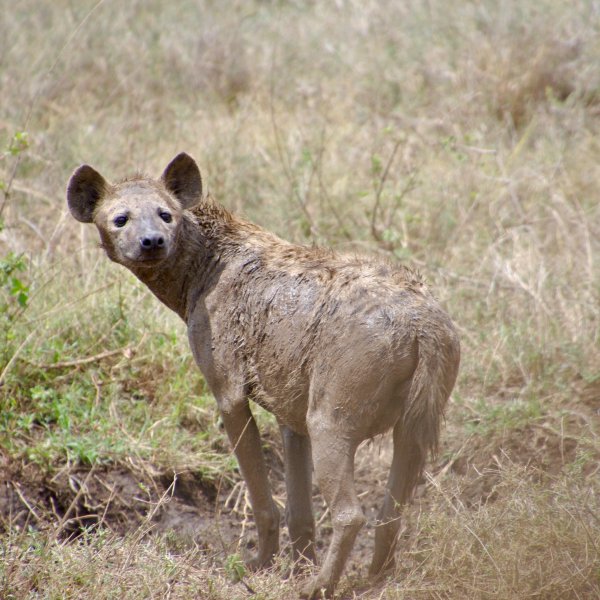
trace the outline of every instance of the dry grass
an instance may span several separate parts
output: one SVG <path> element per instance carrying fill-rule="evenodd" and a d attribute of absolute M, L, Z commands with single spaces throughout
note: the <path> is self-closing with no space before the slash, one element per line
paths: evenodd
<path fill-rule="evenodd" d="M 433 495 L 431 508 L 420 516 L 397 579 L 383 597 L 400 598 L 591 598 L 599 592 L 598 565 L 600 547 L 597 538 L 598 489 L 574 486 L 572 481 L 557 480 L 541 485 L 531 480 L 536 475 L 527 469 L 499 462 L 497 468 L 499 481 L 495 490 L 498 499 L 474 510 L 460 501 L 460 492 L 450 486 L 440 486 Z"/>
<path fill-rule="evenodd" d="M 341 583 L 340 597 L 381 599 L 500 598 L 595 598 L 600 590 L 598 528 L 599 490 L 580 480 L 574 485 L 573 479 L 561 477 L 540 485 L 533 470 L 518 467 L 503 458 L 496 466 L 498 477 L 497 500 L 474 508 L 461 501 L 461 482 L 455 478 L 440 482 L 432 479 L 426 510 L 412 509 L 410 524 L 403 537 L 401 565 L 383 581 L 370 581 L 357 573 Z M 182 598 L 198 597 L 216 599 L 253 597 L 288 599 L 297 598 L 301 581 L 288 579 L 289 563 L 283 554 L 268 573 L 248 574 L 235 560 L 226 560 L 212 549 L 207 550 L 176 544 L 172 536 L 147 537 L 147 523 L 125 536 L 103 531 L 84 534 L 77 542 L 59 543 L 53 535 L 11 532 L 0 544 L 3 566 L 0 587 L 4 598 L 29 598 L 37 590 L 45 597 L 78 598 Z"/>
<path fill-rule="evenodd" d="M 590 598 L 600 595 L 598 497 L 600 383 L 600 202 L 599 90 L 600 16 L 589 2 L 358 2 L 347 0 L 332 3 L 258 2 L 237 3 L 133 1 L 0 2 L 0 150 L 0 218 L 0 409 L 0 465 L 34 464 L 49 477 L 91 464 L 126 467 L 160 475 L 170 471 L 201 473 L 206 482 L 237 480 L 211 401 L 191 363 L 182 326 L 121 270 L 104 262 L 93 232 L 69 219 L 63 189 L 73 167 L 88 161 L 110 178 L 140 170 L 155 174 L 181 149 L 197 157 L 210 193 L 230 207 L 297 243 L 326 243 L 341 250 L 379 253 L 420 266 L 459 325 L 464 353 L 460 378 L 451 402 L 442 458 L 430 467 L 435 476 L 404 538 L 399 570 L 385 585 L 370 585 L 355 571 L 341 584 L 344 598 Z M 247 588 L 229 581 L 223 555 L 191 549 L 172 552 L 164 539 L 107 533 L 76 544 L 50 543 L 43 532 L 23 533 L 5 515 L 0 590 L 7 597 L 187 597 L 206 589 L 215 598 L 248 597 Z M 272 574 L 248 576 L 248 584 L 263 598 L 293 598 L 296 584 L 281 580 L 286 558 Z M 26 269 L 3 277 L 12 253 L 24 253 Z M 12 276 L 29 286 L 27 307 L 19 306 Z M 12 136 L 23 130 L 28 133 L 28 148 Z M 374 486 L 379 475 L 364 478 Z"/>

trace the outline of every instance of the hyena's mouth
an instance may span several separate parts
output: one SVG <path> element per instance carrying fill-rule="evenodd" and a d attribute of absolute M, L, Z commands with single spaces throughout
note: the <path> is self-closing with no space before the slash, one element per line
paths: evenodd
<path fill-rule="evenodd" d="M 165 260 L 168 256 L 168 252 L 166 248 L 162 248 L 160 249 L 156 249 L 151 252 L 141 252 L 134 255 L 125 255 L 124 257 L 125 261 L 128 265 L 142 267 L 151 267 Z"/>

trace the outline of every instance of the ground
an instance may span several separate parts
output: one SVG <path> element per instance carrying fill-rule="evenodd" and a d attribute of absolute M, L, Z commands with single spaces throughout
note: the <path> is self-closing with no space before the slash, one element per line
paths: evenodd
<path fill-rule="evenodd" d="M 198 473 L 149 472 L 143 468 L 123 465 L 92 468 L 65 467 L 50 478 L 45 471 L 31 464 L 14 462 L 3 453 L 1 467 L 3 484 L 0 493 L 0 522 L 19 532 L 31 528 L 51 532 L 62 543 L 77 544 L 84 532 L 107 530 L 118 536 L 136 534 L 145 539 L 165 538 L 174 554 L 190 548 L 198 549 L 208 562 L 218 569 L 232 556 L 250 557 L 255 545 L 255 531 L 244 483 L 238 476 L 234 481 L 204 481 Z M 512 431 L 491 441 L 465 436 L 464 429 L 450 425 L 445 433 L 441 451 L 442 456 L 428 465 L 428 469 L 405 513 L 398 551 L 398 560 L 411 562 L 419 543 L 419 518 L 432 509 L 432 496 L 442 488 L 452 490 L 452 502 L 473 513 L 497 502 L 502 505 L 515 490 L 504 481 L 507 471 L 517 471 L 524 480 L 547 483 L 558 478 L 565 468 L 576 463 L 580 440 L 567 432 L 596 420 L 600 411 L 600 386 L 596 383 L 582 388 L 583 402 L 563 407 L 563 432 L 559 431 L 543 420 Z M 366 583 L 365 576 L 372 552 L 375 519 L 383 498 L 391 450 L 389 436 L 381 436 L 359 447 L 357 454 L 356 480 L 367 524 L 358 537 L 346 571 L 352 591 L 339 597 L 354 598 L 358 589 L 367 598 L 375 597 L 387 589 L 383 582 Z M 271 440 L 266 451 L 275 498 L 283 516 L 285 503 L 282 457 L 277 440 Z M 322 558 L 332 532 L 326 505 L 315 487 L 313 500 L 317 522 L 317 548 Z M 580 474 L 584 481 L 597 480 L 600 463 L 598 455 L 587 461 Z M 281 539 L 283 555 L 290 553 L 284 526 Z M 243 583 L 249 590 L 256 591 L 247 583 Z"/>

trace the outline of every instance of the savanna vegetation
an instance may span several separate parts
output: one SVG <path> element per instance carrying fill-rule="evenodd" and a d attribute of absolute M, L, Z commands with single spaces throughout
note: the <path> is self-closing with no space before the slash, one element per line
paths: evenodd
<path fill-rule="evenodd" d="M 464 353 L 458 383 L 450 401 L 440 455 L 431 462 L 403 526 L 397 569 L 382 581 L 366 578 L 376 508 L 387 476 L 388 439 L 377 439 L 358 451 L 360 490 L 369 521 L 338 591 L 339 598 L 391 599 L 494 598 L 579 599 L 600 597 L 600 191 L 600 9 L 595 1 L 470 1 L 215 1 L 0 0 L 0 598 L 141 598 L 284 599 L 297 597 L 300 580 L 290 579 L 287 547 L 268 572 L 249 573 L 242 560 L 255 541 L 245 491 L 209 392 L 193 363 L 183 326 L 126 271 L 105 259 L 93 228 L 80 225 L 67 214 L 64 189 L 72 169 L 86 161 L 114 179 L 141 170 L 157 177 L 172 156 L 183 150 L 197 158 L 210 194 L 229 208 L 298 243 L 328 245 L 340 251 L 381 254 L 420 268 L 459 327 Z M 275 421 L 257 408 L 277 497 L 283 506 L 281 450 Z M 320 540 L 329 535 L 328 515 L 315 488 Z"/>

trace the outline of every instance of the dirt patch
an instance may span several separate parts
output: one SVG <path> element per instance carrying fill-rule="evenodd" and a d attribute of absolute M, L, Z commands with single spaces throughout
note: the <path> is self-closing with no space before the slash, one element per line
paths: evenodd
<path fill-rule="evenodd" d="M 195 545 L 207 550 L 211 554 L 225 556 L 234 552 L 250 553 L 256 545 L 256 534 L 244 483 L 240 480 L 234 485 L 224 482 L 220 485 L 204 481 L 194 472 L 149 474 L 139 469 L 123 467 L 65 468 L 50 476 L 38 465 L 13 461 L 6 455 L 1 455 L 0 463 L 0 530 L 4 533 L 11 529 L 20 530 L 30 527 L 55 534 L 60 540 L 76 539 L 84 530 L 101 526 L 121 535 L 145 528 L 144 535 L 167 534 L 175 546 Z M 356 567 L 366 562 L 365 556 L 370 556 L 375 520 L 383 495 L 390 456 L 386 441 L 360 448 L 357 458 L 357 486 L 369 523 L 358 539 L 353 556 Z M 321 552 L 326 549 L 331 530 L 328 510 L 316 487 L 313 500 L 318 527 L 318 547 Z M 275 452 L 269 456 L 270 473 L 275 499 L 283 516 L 285 512 L 285 485 L 279 455 Z M 282 549 L 288 546 L 287 533 L 283 526 L 281 543 Z"/>
<path fill-rule="evenodd" d="M 0 528 L 6 531 L 11 528 L 23 529 L 30 526 L 44 530 L 52 529 L 60 539 L 74 539 L 86 528 L 102 526 L 118 534 L 124 534 L 145 524 L 149 531 L 163 531 L 170 528 L 188 533 L 192 526 L 200 533 L 214 521 L 216 495 L 215 487 L 190 474 L 182 474 L 174 478 L 172 474 L 151 475 L 124 467 L 64 468 L 50 477 L 37 465 L 12 462 L 4 455 L 0 465 Z M 186 515 L 174 520 L 174 514 Z"/>

